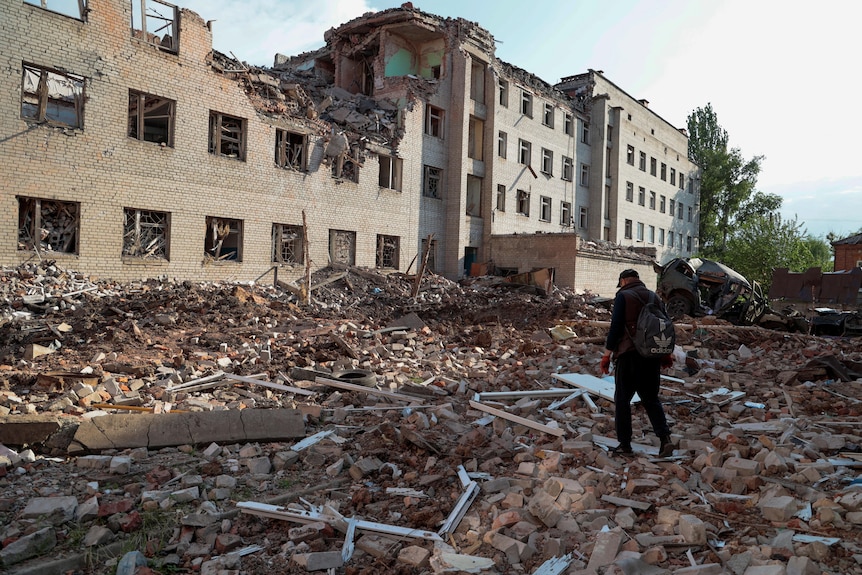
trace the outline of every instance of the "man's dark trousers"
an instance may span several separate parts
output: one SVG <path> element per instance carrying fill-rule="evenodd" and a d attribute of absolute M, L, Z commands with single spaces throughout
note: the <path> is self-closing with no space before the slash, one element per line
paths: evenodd
<path fill-rule="evenodd" d="M 632 420 L 631 401 L 636 392 L 646 411 L 655 433 L 659 437 L 669 436 L 670 432 L 662 406 L 659 399 L 660 383 L 660 358 L 644 358 L 636 351 L 630 351 L 618 356 L 614 370 L 615 376 L 615 424 L 617 439 L 621 445 L 630 445 L 632 437 Z"/>

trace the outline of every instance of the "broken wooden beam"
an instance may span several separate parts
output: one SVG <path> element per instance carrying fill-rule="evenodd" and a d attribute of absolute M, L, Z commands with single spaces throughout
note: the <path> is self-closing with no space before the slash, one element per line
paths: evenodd
<path fill-rule="evenodd" d="M 542 424 L 532 420 L 508 413 L 502 410 L 487 406 L 470 399 L 469 404 L 473 408 L 522 425 L 529 428 L 559 437 L 563 436 L 566 432 L 562 429 Z"/>

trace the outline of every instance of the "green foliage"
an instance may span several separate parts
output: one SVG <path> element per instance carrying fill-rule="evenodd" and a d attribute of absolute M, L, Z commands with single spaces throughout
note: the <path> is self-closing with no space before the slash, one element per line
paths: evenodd
<path fill-rule="evenodd" d="M 774 214 L 755 214 L 747 216 L 744 220 L 728 239 L 727 250 L 723 262 L 750 280 L 759 282 L 767 293 L 771 284 L 773 270 L 777 268 L 787 268 L 792 272 L 803 272 L 812 267 L 820 267 L 825 271 L 831 271 L 831 253 L 826 241 L 806 235 L 801 223 L 795 219 L 786 221 Z"/>
<path fill-rule="evenodd" d="M 749 213 L 742 208 L 750 201 L 755 188 L 763 156 L 758 156 L 746 161 L 738 148 L 728 148 L 728 134 L 719 124 L 710 103 L 705 108 L 699 108 L 688 117 L 687 126 L 689 133 L 689 157 L 700 166 L 700 243 L 702 255 L 708 258 L 723 261 L 728 248 L 728 240 L 734 230 Z M 755 207 L 761 209 L 770 205 L 770 199 L 777 199 L 780 205 L 780 197 L 761 194 L 756 197 Z"/>

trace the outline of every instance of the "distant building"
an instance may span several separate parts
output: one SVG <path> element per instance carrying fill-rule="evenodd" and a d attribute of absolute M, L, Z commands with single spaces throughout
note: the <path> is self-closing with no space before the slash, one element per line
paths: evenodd
<path fill-rule="evenodd" d="M 833 241 L 832 244 L 834 251 L 834 271 L 848 271 L 857 268 L 862 268 L 862 232 L 839 240 Z"/>
<path fill-rule="evenodd" d="M 118 280 L 160 276 L 197 280 L 256 279 L 277 268 L 281 279 L 300 280 L 308 270 L 336 263 L 415 273 L 424 257 L 428 268 L 455 280 L 471 273 L 475 264 L 510 274 L 550 267 L 558 283 L 590 290 L 612 290 L 617 270 L 693 253 L 697 248 L 698 195 L 695 166 L 685 159 L 687 137 L 596 72 L 569 77 L 556 87 L 495 57 L 493 36 L 475 23 L 427 14 L 407 6 L 364 15 L 327 32 L 323 49 L 289 58 L 277 55 L 272 69 L 250 68 L 213 50 L 211 29 L 198 14 L 160 1 L 90 0 L 79 5 L 47 2 L 0 0 L 0 157 L 11 175 L 0 182 L 0 265 L 14 265 L 33 258 L 50 258 L 63 267 Z M 141 15 L 142 8 L 164 16 L 157 22 Z"/>

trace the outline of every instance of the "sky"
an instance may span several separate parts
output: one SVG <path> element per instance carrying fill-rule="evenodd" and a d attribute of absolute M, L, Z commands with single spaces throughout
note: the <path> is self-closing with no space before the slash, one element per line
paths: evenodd
<path fill-rule="evenodd" d="M 636 99 L 648 99 L 650 109 L 677 128 L 685 128 L 690 113 L 711 103 L 719 124 L 728 133 L 730 145 L 746 159 L 763 156 L 756 190 L 783 197 L 782 215 L 785 220 L 795 219 L 811 235 L 823 238 L 830 231 L 842 238 L 862 230 L 862 161 L 859 142 L 862 135 L 862 114 L 854 112 L 861 83 L 853 62 L 862 55 L 857 27 L 862 18 L 862 3 L 855 0 L 821 0 L 815 3 L 797 3 L 784 0 L 582 0 L 486 1 L 424 0 L 412 4 L 424 12 L 476 22 L 495 36 L 497 57 L 554 84 L 563 77 L 596 69 Z M 275 53 L 294 55 L 324 46 L 323 33 L 365 13 L 401 6 L 400 0 L 174 0 L 213 23 L 213 48 L 254 65 L 272 66 Z"/>

